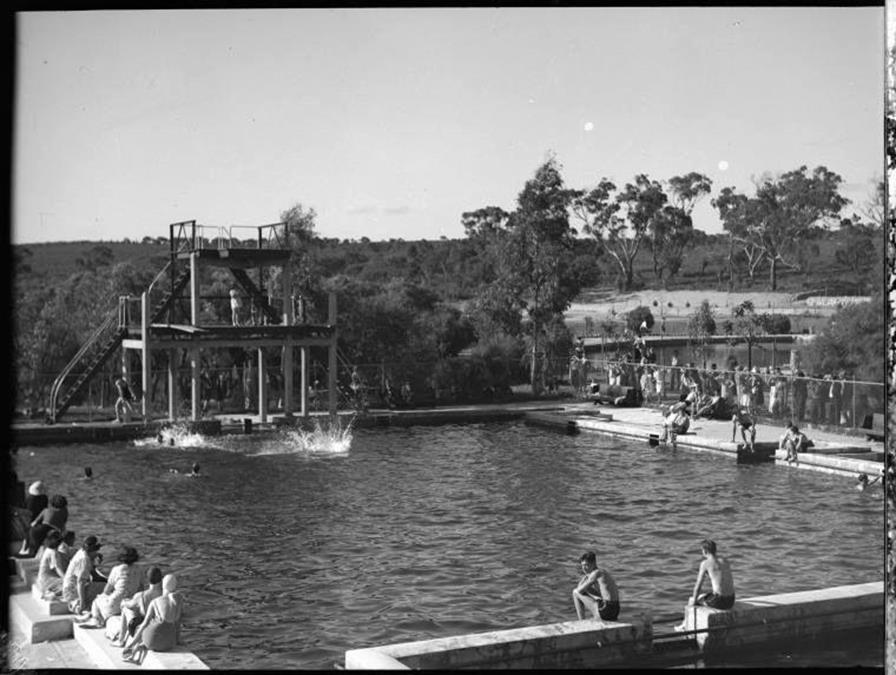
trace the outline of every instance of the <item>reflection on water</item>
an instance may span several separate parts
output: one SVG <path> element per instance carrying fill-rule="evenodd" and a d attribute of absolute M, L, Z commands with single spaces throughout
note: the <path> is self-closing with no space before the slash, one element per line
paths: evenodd
<path fill-rule="evenodd" d="M 134 443 L 22 448 L 17 469 L 22 480 L 44 479 L 50 492 L 69 496 L 70 522 L 80 536 L 96 533 L 107 546 L 134 543 L 145 559 L 177 573 L 190 603 L 183 636 L 190 649 L 214 668 L 327 668 L 342 660 L 345 649 L 574 619 L 569 593 L 578 577 L 578 555 L 592 547 L 618 580 L 625 617 L 648 609 L 658 616 L 678 614 L 693 585 L 699 560 L 699 539 L 711 536 L 731 559 L 740 598 L 883 579 L 884 562 L 883 500 L 880 492 L 858 493 L 851 479 L 766 465 L 738 466 L 730 458 L 661 449 L 589 434 L 570 437 L 516 424 L 341 430 L 341 435 L 263 434 L 205 438 L 189 447 L 160 444 L 154 439 Z M 185 478 L 194 460 L 202 464 L 202 479 Z M 80 480 L 83 466 L 93 467 L 93 481 Z"/>

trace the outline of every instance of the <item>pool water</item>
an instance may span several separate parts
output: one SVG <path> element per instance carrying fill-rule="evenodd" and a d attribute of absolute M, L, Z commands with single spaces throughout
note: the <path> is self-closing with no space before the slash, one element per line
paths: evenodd
<path fill-rule="evenodd" d="M 663 616 L 679 614 L 695 582 L 701 538 L 713 538 L 732 564 L 739 597 L 828 587 L 883 579 L 885 563 L 884 502 L 881 490 L 856 491 L 850 478 L 764 465 L 739 466 L 729 457 L 656 448 L 593 434 L 566 436 L 516 423 L 358 430 L 341 447 L 311 446 L 294 435 L 259 435 L 192 438 L 185 448 L 160 445 L 152 439 L 116 444 L 21 447 L 16 464 L 20 480 L 45 480 L 50 493 L 69 497 L 70 525 L 81 537 L 95 533 L 105 545 L 107 570 L 118 544 L 136 545 L 145 560 L 177 574 L 188 603 L 183 635 L 187 647 L 214 669 L 321 669 L 341 663 L 347 649 L 576 619 L 569 594 L 579 577 L 579 554 L 592 548 L 620 585 L 623 619 L 645 610 Z M 185 476 L 194 460 L 202 466 L 199 480 Z M 84 466 L 92 466 L 94 479 L 82 480 Z"/>

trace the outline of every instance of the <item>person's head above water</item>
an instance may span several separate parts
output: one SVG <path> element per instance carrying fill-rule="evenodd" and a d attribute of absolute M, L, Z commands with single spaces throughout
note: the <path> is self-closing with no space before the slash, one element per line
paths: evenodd
<path fill-rule="evenodd" d="M 84 468 L 84 474 L 85 478 L 92 478 L 92 467 L 88 466 Z"/>
<path fill-rule="evenodd" d="M 194 462 L 192 466 L 192 473 L 197 475 L 200 471 L 200 466 L 198 462 Z"/>
<path fill-rule="evenodd" d="M 866 473 L 860 473 L 857 477 L 857 481 L 860 483 L 867 483 L 869 479 Z"/>

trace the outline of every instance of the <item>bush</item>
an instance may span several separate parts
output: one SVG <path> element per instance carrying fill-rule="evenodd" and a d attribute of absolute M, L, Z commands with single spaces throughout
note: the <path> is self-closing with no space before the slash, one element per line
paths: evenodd
<path fill-rule="evenodd" d="M 789 334 L 791 331 L 791 323 L 790 319 L 787 315 L 779 314 L 762 314 L 759 318 L 759 322 L 765 331 L 770 334 Z"/>
<path fill-rule="evenodd" d="M 626 318 L 626 325 L 628 329 L 634 332 L 638 332 L 642 324 L 646 322 L 647 329 L 651 330 L 655 322 L 654 318 L 649 308 L 645 306 L 639 306 L 627 313 Z"/>

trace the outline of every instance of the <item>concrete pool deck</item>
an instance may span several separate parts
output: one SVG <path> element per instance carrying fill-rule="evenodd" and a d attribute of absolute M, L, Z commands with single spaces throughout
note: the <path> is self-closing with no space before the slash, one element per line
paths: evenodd
<path fill-rule="evenodd" d="M 618 407 L 567 398 L 405 409 L 373 409 L 358 417 L 351 411 L 340 411 L 339 418 L 347 424 L 350 419 L 356 428 L 456 424 L 526 420 L 544 423 L 566 433 L 588 431 L 644 442 L 661 431 L 662 412 L 656 407 Z M 756 443 L 775 463 L 790 469 L 805 469 L 841 475 L 867 474 L 872 478 L 883 474 L 885 447 L 882 441 L 867 440 L 856 430 L 835 431 L 806 427 L 802 429 L 815 445 L 800 455 L 798 464 L 787 464 L 784 460 L 786 453 L 774 450 L 784 429 L 784 423 L 769 424 L 760 419 L 757 425 Z M 150 437 L 169 424 L 165 419 L 118 424 L 112 420 L 50 425 L 18 421 L 12 425 L 13 441 L 21 446 L 84 442 L 100 443 Z M 731 442 L 731 422 L 726 420 L 695 419 L 687 434 L 677 436 L 679 449 L 709 452 L 737 457 L 737 444 Z M 288 419 L 281 413 L 270 413 L 263 424 L 257 414 L 228 413 L 215 415 L 197 422 L 181 422 L 203 433 L 244 433 L 248 420 L 254 432 L 263 432 L 302 423 L 303 418 L 296 416 Z M 326 412 L 314 412 L 309 417 L 309 421 L 326 418 Z"/>

